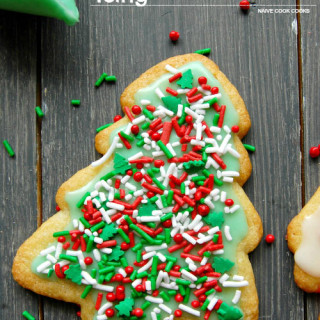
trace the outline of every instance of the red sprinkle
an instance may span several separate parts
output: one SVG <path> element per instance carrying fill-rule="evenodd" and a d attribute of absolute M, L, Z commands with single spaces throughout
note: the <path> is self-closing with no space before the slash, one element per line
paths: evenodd
<path fill-rule="evenodd" d="M 275 240 L 275 236 L 271 234 L 267 234 L 269 235 L 266 235 L 265 239 L 266 243 L 270 244 L 274 242 Z"/>
<path fill-rule="evenodd" d="M 231 129 L 233 133 L 238 133 L 239 131 L 239 126 L 236 125 L 231 128 Z"/>
<path fill-rule="evenodd" d="M 314 146 L 315 147 L 311 147 L 309 151 L 310 156 L 313 158 L 317 158 L 320 154 L 320 152 L 319 148 Z"/>
<path fill-rule="evenodd" d="M 141 112 L 141 107 L 137 105 L 134 105 L 132 108 L 132 113 L 136 115 L 139 115 Z"/>
<path fill-rule="evenodd" d="M 169 82 L 171 83 L 176 80 L 181 78 L 182 77 L 182 73 L 180 72 L 176 74 L 169 78 Z"/>
<path fill-rule="evenodd" d="M 247 11 L 250 9 L 250 2 L 247 0 L 243 0 L 239 2 L 239 5 L 242 10 Z"/>
<path fill-rule="evenodd" d="M 122 116 L 120 115 L 116 115 L 113 120 L 115 122 L 116 122 L 122 119 Z"/>
<path fill-rule="evenodd" d="M 169 34 L 169 38 L 173 41 L 177 41 L 178 40 L 180 36 L 179 32 L 172 30 Z"/>

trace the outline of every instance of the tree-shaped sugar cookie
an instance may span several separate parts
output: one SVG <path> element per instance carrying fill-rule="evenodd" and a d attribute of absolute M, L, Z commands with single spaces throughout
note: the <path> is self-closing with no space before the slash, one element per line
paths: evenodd
<path fill-rule="evenodd" d="M 307 292 L 315 292 L 320 293 L 320 187 L 310 200 L 301 211 L 290 223 L 287 230 L 288 244 L 289 248 L 294 254 L 295 263 L 294 268 L 294 275 L 295 281 L 300 288 Z"/>
<path fill-rule="evenodd" d="M 258 319 L 258 302 L 253 273 L 247 254 L 258 245 L 262 235 L 262 225 L 258 215 L 241 187 L 251 174 L 251 162 L 240 140 L 250 128 L 250 120 L 243 101 L 234 87 L 212 61 L 198 54 L 188 54 L 171 58 L 150 69 L 130 85 L 121 96 L 121 105 L 126 117 L 96 135 L 96 148 L 104 156 L 76 174 L 59 188 L 56 199 L 61 210 L 41 226 L 20 248 L 14 261 L 13 276 L 22 286 L 49 297 L 80 304 L 82 319 L 152 319 L 195 318 L 228 320 L 245 319 Z"/>

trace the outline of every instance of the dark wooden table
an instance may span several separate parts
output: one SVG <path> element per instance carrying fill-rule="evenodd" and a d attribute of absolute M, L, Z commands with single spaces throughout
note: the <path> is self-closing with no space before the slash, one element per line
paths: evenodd
<path fill-rule="evenodd" d="M 1 211 L 0 234 L 1 281 L 0 286 L 0 319 L 22 319 L 21 312 L 26 309 L 40 319 L 76 319 L 77 307 L 39 296 L 18 286 L 11 277 L 11 265 L 16 251 L 22 242 L 33 233 L 40 224 L 55 213 L 55 194 L 60 185 L 73 174 L 99 157 L 94 148 L 95 128 L 111 121 L 120 112 L 119 97 L 125 87 L 147 69 L 165 58 L 207 47 L 212 47 L 211 57 L 235 85 L 245 101 L 252 120 L 252 128 L 243 141 L 257 146 L 257 150 L 251 157 L 254 170 L 244 189 L 262 217 L 265 233 L 273 233 L 277 241 L 269 247 L 263 241 L 251 256 L 260 302 L 260 319 L 302 319 L 315 320 L 320 312 L 320 297 L 313 294 L 306 294 L 297 288 L 293 279 L 293 256 L 288 250 L 285 238 L 287 225 L 314 193 L 319 184 L 319 159 L 313 161 L 308 154 L 309 148 L 320 143 L 319 125 L 320 113 L 320 87 L 319 44 L 320 12 L 315 0 L 283 0 L 279 1 L 259 0 L 247 15 L 239 12 L 238 0 L 205 1 L 175 0 L 174 4 L 232 4 L 236 6 L 171 6 L 172 0 L 148 0 L 148 4 L 168 6 L 126 7 L 90 7 L 95 1 L 78 0 L 81 22 L 72 28 L 60 21 L 0 11 L 0 140 L 8 139 L 16 153 L 16 158 L 9 158 L 5 150 L 1 149 L 0 190 Z M 116 75 L 119 81 L 114 85 L 104 85 L 96 91 L 94 83 L 102 72 Z M 287 8 L 291 13 L 258 13 L 259 8 Z M 173 29 L 180 31 L 181 37 L 177 44 L 171 44 L 167 34 Z M 42 121 L 37 120 L 34 110 L 36 105 L 40 105 L 46 114 Z M 81 99 L 81 106 L 77 108 L 70 106 L 70 99 Z M 296 6 L 309 10 L 310 14 L 291 12 Z"/>

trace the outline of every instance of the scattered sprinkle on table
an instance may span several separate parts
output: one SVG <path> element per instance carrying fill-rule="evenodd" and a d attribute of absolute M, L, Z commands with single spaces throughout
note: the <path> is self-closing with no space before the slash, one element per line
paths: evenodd
<path fill-rule="evenodd" d="M 314 146 L 310 148 L 309 153 L 312 158 L 317 158 L 320 154 L 320 152 L 319 147 Z"/>
<path fill-rule="evenodd" d="M 248 144 L 243 144 L 244 148 L 249 151 L 251 152 L 255 152 L 256 150 L 257 149 L 253 146 Z"/>
<path fill-rule="evenodd" d="M 172 30 L 169 34 L 169 39 L 170 37 L 171 41 L 175 41 L 174 42 L 178 40 L 180 36 L 179 32 Z"/>
<path fill-rule="evenodd" d="M 45 115 L 44 114 L 42 110 L 38 105 L 35 109 L 36 113 L 39 118 L 41 118 Z"/>
<path fill-rule="evenodd" d="M 201 49 L 194 52 L 194 53 L 203 54 L 201 55 L 206 55 L 210 54 L 211 50 L 211 48 L 204 48 L 206 49 Z"/>
<path fill-rule="evenodd" d="M 244 11 L 248 11 L 250 8 L 250 2 L 247 0 L 244 0 L 240 1 L 239 5 L 241 9 L 242 10 Z"/>
<path fill-rule="evenodd" d="M 22 314 L 23 316 L 24 317 L 29 320 L 35 320 L 35 316 L 34 318 L 29 312 L 25 310 L 25 312 L 24 310 Z"/>
<path fill-rule="evenodd" d="M 99 87 L 108 75 L 106 73 L 102 73 L 98 80 L 96 81 L 95 86 L 98 87 Z"/>
<path fill-rule="evenodd" d="M 106 82 L 116 82 L 117 78 L 113 75 L 109 76 L 106 76 L 105 79 Z"/>
<path fill-rule="evenodd" d="M 270 244 L 274 242 L 275 240 L 275 236 L 271 234 L 267 234 L 269 235 L 266 235 L 265 239 L 266 243 Z"/>
<path fill-rule="evenodd" d="M 6 139 L 5 141 L 4 139 L 3 144 L 10 157 L 14 157 L 15 153 L 12 148 L 8 141 Z"/>
<path fill-rule="evenodd" d="M 81 104 L 80 100 L 71 100 L 71 104 L 74 106 L 80 106 L 80 102 Z"/>

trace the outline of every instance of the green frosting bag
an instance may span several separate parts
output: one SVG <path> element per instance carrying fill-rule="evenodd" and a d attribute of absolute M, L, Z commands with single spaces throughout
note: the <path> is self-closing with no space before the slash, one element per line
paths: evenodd
<path fill-rule="evenodd" d="M 0 9 L 20 12 L 37 15 L 52 17 L 59 19 L 64 20 L 67 25 L 73 25 L 79 21 L 79 13 L 74 0 L 0 0 Z"/>

